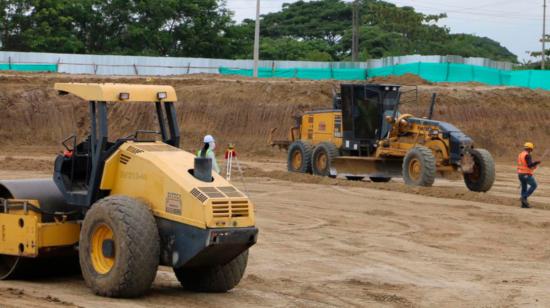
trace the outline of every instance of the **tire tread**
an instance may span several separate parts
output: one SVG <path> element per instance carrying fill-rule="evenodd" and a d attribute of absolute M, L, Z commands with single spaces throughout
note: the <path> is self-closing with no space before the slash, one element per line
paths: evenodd
<path fill-rule="evenodd" d="M 96 202 L 86 216 L 84 222 L 80 240 L 81 246 L 80 261 L 86 283 L 95 293 L 102 296 L 131 298 L 143 295 L 150 287 L 156 275 L 159 261 L 160 247 L 158 232 L 154 218 L 148 206 L 141 202 L 127 196 L 110 196 Z M 123 260 L 117 260 L 112 270 L 103 277 L 107 279 L 107 283 L 98 283 L 97 278 L 98 274 L 94 272 L 91 260 L 87 257 L 89 244 L 87 236 L 93 226 L 86 223 L 86 219 L 105 219 L 105 215 L 109 216 L 119 230 L 117 247 L 124 247 L 128 251 L 124 255 Z M 122 257 L 117 253 L 117 257 Z"/>

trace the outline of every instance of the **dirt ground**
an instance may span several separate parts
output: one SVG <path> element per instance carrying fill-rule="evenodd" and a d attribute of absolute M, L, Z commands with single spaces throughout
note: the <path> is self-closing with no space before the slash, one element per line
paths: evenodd
<path fill-rule="evenodd" d="M 245 183 L 238 177 L 234 183 L 248 192 L 256 206 L 257 224 L 260 230 L 259 242 L 251 249 L 249 264 L 245 276 L 237 288 L 226 294 L 200 294 L 182 291 L 170 268 L 160 268 L 152 290 L 142 298 L 129 300 L 101 298 L 93 295 L 85 285 L 81 277 L 62 277 L 32 281 L 0 281 L 0 307 L 156 307 L 182 305 L 189 307 L 332 307 L 375 306 L 404 307 L 408 306 L 487 307 L 550 306 L 550 295 L 547 291 L 550 284 L 550 211 L 544 209 L 550 202 L 550 168 L 541 168 L 537 176 L 541 185 L 533 200 L 538 208 L 527 210 L 517 207 L 517 184 L 513 168 L 507 163 L 499 163 L 496 185 L 489 193 L 470 195 L 460 180 L 439 179 L 433 189 L 423 190 L 407 189 L 398 179 L 386 184 L 326 179 L 302 175 L 287 175 L 281 159 L 263 159 L 255 161 L 245 161 Z M 0 179 L 50 176 L 51 155 L 32 153 L 24 157 L 9 153 L 0 156 Z"/>

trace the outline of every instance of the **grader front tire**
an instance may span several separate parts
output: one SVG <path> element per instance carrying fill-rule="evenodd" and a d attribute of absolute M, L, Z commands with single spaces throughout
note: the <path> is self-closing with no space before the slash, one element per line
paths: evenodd
<path fill-rule="evenodd" d="M 491 154 L 487 150 L 483 149 L 474 149 L 470 152 L 473 157 L 474 161 L 474 169 L 472 173 L 468 174 L 464 174 L 464 180 L 466 185 L 469 190 L 476 192 L 486 192 L 490 190 L 494 183 L 496 175 L 495 172 L 495 166 L 493 158 Z"/>
<path fill-rule="evenodd" d="M 435 158 L 432 152 L 429 148 L 422 146 L 416 146 L 408 151 L 404 159 L 402 167 L 403 177 L 406 184 L 416 186 L 423 186 L 427 187 L 432 186 L 435 180 L 436 172 L 436 165 Z"/>
<path fill-rule="evenodd" d="M 153 216 L 148 206 L 139 201 L 125 196 L 111 196 L 100 200 L 94 204 L 87 214 L 84 220 L 80 237 L 80 249 L 79 254 L 82 273 L 87 285 L 97 294 L 103 296 L 128 298 L 141 296 L 149 289 L 156 275 L 160 254 L 158 230 Z"/>
<path fill-rule="evenodd" d="M 235 287 L 239 283 L 243 276 L 247 265 L 248 257 L 248 249 L 226 264 L 203 268 L 191 268 L 187 269 L 183 268 L 178 269 L 174 269 L 177 278 L 180 282 L 183 288 L 192 291 L 200 292 L 219 293 L 227 292 Z"/>

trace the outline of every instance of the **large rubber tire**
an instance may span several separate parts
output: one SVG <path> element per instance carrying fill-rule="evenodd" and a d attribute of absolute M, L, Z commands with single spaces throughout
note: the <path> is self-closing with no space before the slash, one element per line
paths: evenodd
<path fill-rule="evenodd" d="M 464 174 L 464 180 L 466 185 L 469 190 L 476 192 L 485 192 L 489 191 L 492 187 L 494 183 L 496 175 L 495 170 L 495 164 L 492 155 L 487 150 L 483 149 L 473 149 L 469 152 L 472 154 L 474 161 L 474 169 L 473 173 L 469 174 Z"/>
<path fill-rule="evenodd" d="M 350 181 L 361 181 L 365 178 L 362 176 L 346 176 L 346 179 Z"/>
<path fill-rule="evenodd" d="M 292 172 L 305 173 L 311 173 L 311 158 L 313 147 L 309 142 L 299 140 L 292 143 L 289 147 L 288 153 L 287 164 L 288 171 Z"/>
<path fill-rule="evenodd" d="M 339 152 L 337 147 L 333 143 L 327 142 L 323 142 L 317 145 L 313 151 L 311 161 L 312 167 L 312 171 L 313 175 L 334 177 L 336 176 L 330 174 L 330 170 L 332 163 L 333 159 L 339 156 Z"/>
<path fill-rule="evenodd" d="M 422 146 L 416 146 L 409 150 L 409 151 L 406 155 L 403 162 L 402 169 L 403 177 L 406 184 L 416 186 L 423 186 L 428 187 L 433 185 L 436 175 L 436 165 L 435 158 L 432 152 L 429 148 Z"/>
<path fill-rule="evenodd" d="M 379 183 L 377 182 L 384 183 L 389 182 L 391 179 L 391 177 L 370 177 L 370 180 L 373 182 Z"/>
<path fill-rule="evenodd" d="M 82 273 L 87 285 L 97 294 L 102 296 L 131 298 L 140 296 L 149 290 L 157 272 L 160 251 L 159 244 L 159 236 L 155 220 L 148 206 L 137 200 L 123 196 L 110 196 L 96 202 L 86 214 L 82 227 L 80 238 L 80 247 L 79 256 Z M 101 273 L 101 267 L 97 266 L 98 261 L 92 261 L 92 255 L 96 258 L 106 258 L 103 251 L 94 253 L 92 248 L 99 230 L 105 227 L 112 229 L 112 239 L 114 243 L 114 260 L 108 272 Z M 102 246 L 106 243 L 104 239 Z"/>
<path fill-rule="evenodd" d="M 226 292 L 232 289 L 239 283 L 243 276 L 247 265 L 248 257 L 248 249 L 234 259 L 226 264 L 203 268 L 186 268 L 174 269 L 177 278 L 180 282 L 183 288 L 192 291 L 218 293 Z"/>

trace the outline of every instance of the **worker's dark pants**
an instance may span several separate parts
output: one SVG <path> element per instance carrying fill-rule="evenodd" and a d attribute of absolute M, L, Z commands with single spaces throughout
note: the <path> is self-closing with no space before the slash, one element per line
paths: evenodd
<path fill-rule="evenodd" d="M 537 183 L 533 175 L 525 174 L 518 174 L 519 180 L 521 184 L 521 197 L 527 199 L 537 188 Z"/>

